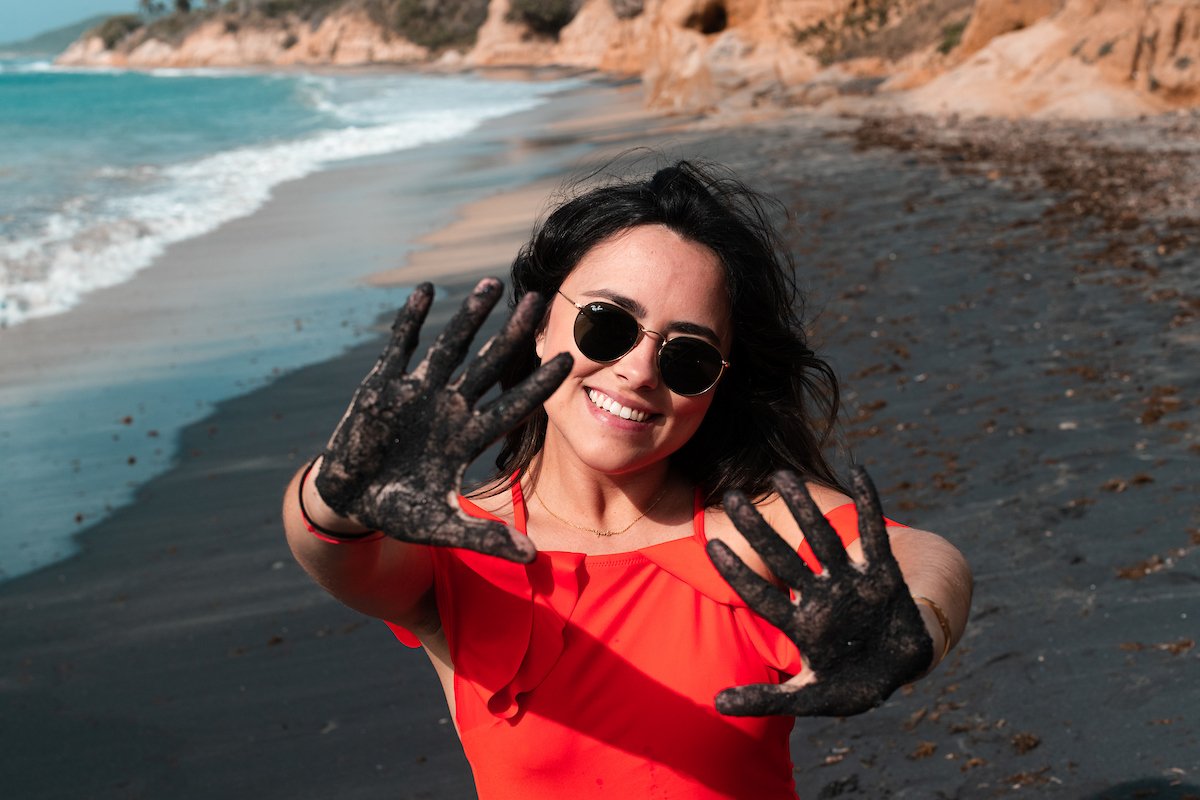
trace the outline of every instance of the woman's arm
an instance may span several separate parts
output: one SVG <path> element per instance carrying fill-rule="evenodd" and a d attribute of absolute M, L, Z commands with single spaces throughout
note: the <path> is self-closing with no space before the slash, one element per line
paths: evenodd
<path fill-rule="evenodd" d="M 363 542 L 328 543 L 309 531 L 300 509 L 299 492 L 304 491 L 304 509 L 313 523 L 329 531 L 351 533 L 362 531 L 364 527 L 338 515 L 325 504 L 313 484 L 312 475 L 320 465 L 320 460 L 311 471 L 306 467 L 295 474 L 286 491 L 283 502 L 283 521 L 288 543 L 295 558 L 313 580 L 341 602 L 365 614 L 400 624 L 419 634 L 430 628 L 432 612 L 432 562 L 427 548 L 386 537 Z"/>

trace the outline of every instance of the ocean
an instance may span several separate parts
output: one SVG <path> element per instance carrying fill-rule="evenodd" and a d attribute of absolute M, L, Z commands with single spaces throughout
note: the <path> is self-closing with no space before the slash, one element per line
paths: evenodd
<path fill-rule="evenodd" d="M 144 71 L 63 69 L 29 58 L 0 60 L 0 346 L 14 347 L 26 325 L 51 334 L 98 291 L 134 280 L 171 246 L 203 235 L 260 210 L 280 185 L 304 176 L 454 139 L 500 117 L 536 107 L 575 81 L 525 82 L 398 72 L 324 73 L 178 69 Z M 364 335 L 364 324 L 401 300 L 406 288 L 365 290 L 359 273 L 320 267 L 277 291 L 278 276 L 248 273 L 224 277 L 209 300 L 236 307 L 239 326 L 214 330 L 197 298 L 182 300 L 170 325 L 180 338 L 172 343 L 99 339 L 86 344 L 99 355 L 59 368 L 13 370 L 0 378 L 0 580 L 12 578 L 74 554 L 76 534 L 130 500 L 140 484 L 168 468 L 174 458 L 173 436 L 223 399 L 243 393 L 285 371 L 334 356 Z"/>
<path fill-rule="evenodd" d="M 262 205 L 276 184 L 307 175 L 332 162 L 400 150 L 461 135 L 486 120 L 532 107 L 562 84 L 505 82 L 468 77 L 403 74 L 343 76 L 305 74 L 163 69 L 148 72 L 58 69 L 43 60 L 0 60 L 0 246 L 0 327 L 68 310 L 92 290 L 124 281 L 146 266 L 170 244 L 203 234 Z"/>

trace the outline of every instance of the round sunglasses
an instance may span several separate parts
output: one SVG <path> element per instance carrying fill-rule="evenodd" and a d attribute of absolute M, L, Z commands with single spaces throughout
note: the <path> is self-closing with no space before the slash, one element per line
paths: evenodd
<path fill-rule="evenodd" d="M 714 345 L 700 338 L 685 335 L 669 338 L 658 332 L 645 329 L 631 313 L 618 306 L 603 301 L 591 301 L 585 304 L 576 303 L 559 290 L 560 295 L 578 309 L 573 331 L 576 344 L 582 354 L 590 360 L 600 363 L 615 362 L 631 352 L 647 333 L 662 339 L 657 351 L 657 363 L 661 379 L 668 389 L 681 396 L 694 396 L 703 394 L 714 387 L 729 364 Z"/>

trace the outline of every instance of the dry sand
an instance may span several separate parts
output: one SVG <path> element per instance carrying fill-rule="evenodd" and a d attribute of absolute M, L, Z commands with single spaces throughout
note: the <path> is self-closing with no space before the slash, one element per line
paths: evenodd
<path fill-rule="evenodd" d="M 667 137 L 674 150 L 719 158 L 782 199 L 794 216 L 784 229 L 811 297 L 814 338 L 846 382 L 846 443 L 877 479 L 892 517 L 944 533 L 965 551 L 976 570 L 977 590 L 972 627 L 946 667 L 875 712 L 848 720 L 799 720 L 792 743 L 801 797 L 984 798 L 1026 794 L 1070 798 L 1179 798 L 1200 793 L 1200 658 L 1194 645 L 1200 612 L 1197 369 L 1193 248 L 1158 247 L 1161 221 L 1147 213 L 1123 228 L 1106 228 L 1101 212 L 1058 213 L 1074 192 L 1088 194 L 1087 174 L 1055 184 L 1079 147 L 1044 151 L 1039 159 L 985 160 L 908 120 L 886 137 L 855 122 L 797 115 Z M 0 783 L 19 797 L 470 797 L 472 783 L 425 657 L 397 645 L 384 627 L 343 609 L 312 586 L 287 555 L 277 520 L 278 495 L 291 470 L 318 448 L 380 345 L 374 342 L 221 405 L 211 417 L 184 431 L 178 464 L 89 534 L 84 555 L 0 587 L 0 618 L 5 642 L 0 717 L 10 723 Z M 560 183 L 561 166 L 512 183 L 534 187 L 475 201 L 391 280 L 436 276 L 449 290 L 429 325 L 436 327 L 476 276 L 504 266 L 546 188 Z M 647 143 L 641 122 L 607 134 L 607 147 Z"/>

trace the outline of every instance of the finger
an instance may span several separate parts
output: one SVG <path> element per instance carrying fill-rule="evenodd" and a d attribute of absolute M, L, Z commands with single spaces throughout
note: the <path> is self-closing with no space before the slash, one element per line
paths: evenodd
<path fill-rule="evenodd" d="M 829 685 L 819 681 L 795 688 L 786 684 L 754 684 L 726 689 L 717 695 L 715 705 L 720 713 L 733 716 L 758 716 L 781 715 L 804 716 L 850 716 L 867 711 L 881 704 L 887 698 L 873 685 Z"/>
<path fill-rule="evenodd" d="M 429 385 L 440 386 L 445 384 L 454 370 L 464 359 L 476 333 L 503 294 L 503 285 L 498 279 L 488 278 L 479 282 L 431 347 L 425 360 L 418 368 Z"/>
<path fill-rule="evenodd" d="M 536 370 L 522 382 L 508 390 L 479 410 L 471 425 L 468 435 L 476 455 L 517 425 L 544 402 L 558 387 L 571 371 L 573 360 L 569 353 L 561 353 Z"/>
<path fill-rule="evenodd" d="M 802 593 L 814 580 L 813 573 L 793 549 L 770 526 L 762 517 L 748 497 L 743 492 L 735 490 L 725 493 L 722 504 L 734 526 L 747 540 L 779 580 Z"/>
<path fill-rule="evenodd" d="M 530 346 L 533 334 L 543 317 L 546 303 L 539 294 L 530 292 L 526 294 L 517 305 L 502 331 L 490 340 L 482 354 L 468 365 L 459 384 L 458 390 L 471 406 L 492 386 L 497 382 L 505 366 L 520 348 Z"/>
<path fill-rule="evenodd" d="M 415 287 L 393 322 L 391 338 L 371 373 L 387 380 L 404 372 L 418 343 L 420 330 L 428 314 L 434 294 L 434 287 L 430 282 L 424 282 Z"/>
<path fill-rule="evenodd" d="M 792 714 L 792 697 L 800 690 L 780 684 L 752 684 L 723 690 L 715 697 L 715 706 L 719 713 L 731 716 L 767 716 Z"/>
<path fill-rule="evenodd" d="M 878 494 L 866 471 L 861 466 L 855 465 L 851 471 L 851 487 L 858 513 L 859 532 L 865 557 L 870 568 L 898 569 L 890 544 Z"/>
<path fill-rule="evenodd" d="M 828 574 L 842 573 L 850 568 L 850 561 L 841 540 L 826 518 L 822 515 L 802 480 L 790 471 L 779 471 L 772 476 L 777 490 L 799 525 L 811 549 Z"/>
<path fill-rule="evenodd" d="M 537 556 L 536 547 L 528 537 L 500 523 L 474 519 L 451 516 L 428 537 L 428 545 L 459 547 L 519 563 L 531 563 Z"/>
<path fill-rule="evenodd" d="M 721 540 L 710 540 L 705 548 L 715 568 L 749 607 L 776 627 L 786 631 L 792 625 L 795 608 L 787 594 L 764 579 L 752 570 Z"/>

